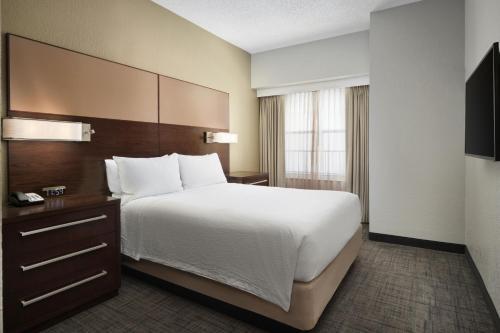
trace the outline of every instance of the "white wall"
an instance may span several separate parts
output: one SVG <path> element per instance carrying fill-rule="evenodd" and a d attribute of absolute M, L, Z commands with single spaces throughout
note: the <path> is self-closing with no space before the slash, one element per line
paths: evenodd
<path fill-rule="evenodd" d="M 309 82 L 322 81 L 355 76 L 366 76 L 369 72 L 369 31 L 355 33 L 274 50 L 253 54 L 251 58 L 251 88 L 267 88 Z"/>
<path fill-rule="evenodd" d="M 379 233 L 445 242 L 464 243 L 464 107 L 464 0 L 425 0 L 417 3 L 373 13 L 371 17 L 370 44 L 370 174 L 370 231 Z"/>
<path fill-rule="evenodd" d="M 491 297 L 498 311 L 500 310 L 500 163 L 470 157 L 466 157 L 466 190 L 465 194 L 466 206 L 465 215 L 466 219 L 465 236 L 465 242 L 480 272 Z M 465 58 L 466 77 L 468 78 L 494 41 L 500 41 L 500 0 L 465 0 L 465 43 L 466 47 Z"/>

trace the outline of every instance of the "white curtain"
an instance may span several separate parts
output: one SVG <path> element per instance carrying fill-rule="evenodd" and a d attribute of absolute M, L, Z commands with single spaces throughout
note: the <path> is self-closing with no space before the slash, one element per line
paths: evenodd
<path fill-rule="evenodd" d="M 285 168 L 286 186 L 290 187 L 343 190 L 346 170 L 346 146 L 345 89 L 336 88 L 310 92 L 294 93 L 285 96 Z"/>
<path fill-rule="evenodd" d="M 316 102 L 312 92 L 305 92 L 303 93 L 296 93 L 285 96 L 285 172 L 286 178 L 307 178 L 313 169 L 312 151 L 313 147 L 314 134 L 313 127 L 315 122 L 313 109 Z"/>

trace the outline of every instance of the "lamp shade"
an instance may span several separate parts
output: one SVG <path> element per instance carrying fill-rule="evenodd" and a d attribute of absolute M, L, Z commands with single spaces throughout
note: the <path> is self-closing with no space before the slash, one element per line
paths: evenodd
<path fill-rule="evenodd" d="M 218 133 L 213 133 L 213 141 L 217 143 L 237 143 L 238 141 L 238 135 L 234 133 L 216 132 Z"/>
<path fill-rule="evenodd" d="M 208 143 L 237 143 L 238 141 L 238 135 L 234 133 L 220 132 L 205 132 L 205 142 Z"/>
<path fill-rule="evenodd" d="M 2 124 L 2 140 L 22 140 L 45 141 L 90 141 L 91 135 L 95 132 L 90 128 L 90 124 L 86 124 L 79 122 L 72 122 L 36 119 L 20 118 L 4 118 Z"/>

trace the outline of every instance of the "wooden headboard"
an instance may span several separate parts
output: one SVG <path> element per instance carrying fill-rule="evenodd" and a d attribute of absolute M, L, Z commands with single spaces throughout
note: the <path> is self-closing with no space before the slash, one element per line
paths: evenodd
<path fill-rule="evenodd" d="M 194 154 L 218 153 L 224 170 L 229 172 L 229 146 L 225 144 L 207 144 L 203 142 L 203 132 L 208 131 L 229 131 L 229 94 L 220 91 L 109 61 L 14 35 L 7 35 L 8 63 L 7 74 L 8 116 L 88 122 L 96 132 L 90 142 L 57 142 L 9 141 L 7 147 L 8 191 L 40 192 L 44 186 L 67 185 L 67 194 L 81 194 L 108 193 L 105 174 L 104 159 L 114 156 L 144 157 L 159 156 L 169 153 Z"/>

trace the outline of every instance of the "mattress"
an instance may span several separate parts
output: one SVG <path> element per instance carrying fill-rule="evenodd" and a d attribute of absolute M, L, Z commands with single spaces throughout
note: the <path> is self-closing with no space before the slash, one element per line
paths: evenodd
<path fill-rule="evenodd" d="M 253 294 L 280 307 L 286 312 L 289 308 L 293 281 L 309 282 L 320 274 L 342 249 L 358 229 L 361 217 L 360 205 L 357 196 L 344 192 L 289 189 L 224 183 L 163 195 L 137 199 L 122 205 L 122 253 L 137 260 L 145 259 L 196 274 L 234 287 Z"/>

